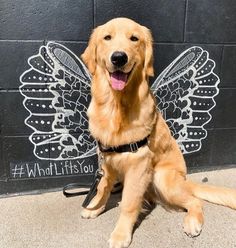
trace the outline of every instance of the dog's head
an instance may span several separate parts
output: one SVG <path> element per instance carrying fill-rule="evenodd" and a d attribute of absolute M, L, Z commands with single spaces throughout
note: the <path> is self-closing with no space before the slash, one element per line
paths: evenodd
<path fill-rule="evenodd" d="M 107 80 L 112 88 L 115 90 L 123 90 L 137 72 L 141 70 L 145 73 L 146 76 L 153 76 L 152 36 L 148 29 L 129 19 L 125 18 L 116 18 L 95 29 L 94 30 L 90 38 L 88 46 L 82 56 L 82 58 L 92 75 L 95 75 L 98 70 L 106 75 Z"/>

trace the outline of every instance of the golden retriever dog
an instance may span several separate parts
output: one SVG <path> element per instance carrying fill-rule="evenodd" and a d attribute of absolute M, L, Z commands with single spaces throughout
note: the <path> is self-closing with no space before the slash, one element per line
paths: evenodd
<path fill-rule="evenodd" d="M 121 211 L 118 221 L 111 235 L 109 242 L 111 248 L 118 248 L 127 247 L 131 244 L 133 228 L 142 209 L 144 200 L 155 202 L 160 199 L 166 205 L 187 211 L 183 226 L 186 234 L 192 237 L 199 235 L 203 224 L 203 200 L 233 208 L 236 208 L 236 190 L 193 183 L 186 178 L 186 167 L 184 159 L 176 141 L 172 136 L 165 121 L 156 107 L 155 99 L 150 91 L 148 81 L 150 76 L 153 76 L 153 53 L 151 32 L 145 27 L 127 18 L 116 18 L 96 28 L 91 35 L 88 46 L 83 54 L 82 58 L 92 75 L 92 84 L 91 89 L 92 99 L 88 109 L 89 127 L 92 135 L 103 147 L 108 148 L 105 152 L 98 151 L 103 158 L 102 167 L 104 174 L 98 186 L 97 193 L 88 206 L 81 211 L 82 218 L 94 218 L 103 212 L 111 191 L 115 182 L 119 180 L 123 182 L 122 200 L 120 205 Z M 136 152 L 129 151 L 119 152 L 111 152 L 108 147 L 117 147 L 145 140 L 145 137 L 149 141 L 141 145 Z"/>

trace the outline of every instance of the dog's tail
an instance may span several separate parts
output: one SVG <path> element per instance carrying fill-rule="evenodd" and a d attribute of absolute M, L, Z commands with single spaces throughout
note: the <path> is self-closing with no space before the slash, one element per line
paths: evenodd
<path fill-rule="evenodd" d="M 236 209 L 236 190 L 234 189 L 227 188 L 223 187 L 219 187 L 203 184 L 201 184 L 195 183 L 191 181 L 187 181 L 192 190 L 193 195 L 196 197 L 209 202 L 216 204 L 225 206 L 234 209 Z"/>

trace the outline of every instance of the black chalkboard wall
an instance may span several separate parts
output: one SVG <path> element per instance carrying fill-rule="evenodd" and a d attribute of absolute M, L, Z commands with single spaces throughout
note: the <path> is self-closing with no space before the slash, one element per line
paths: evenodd
<path fill-rule="evenodd" d="M 86 152 L 90 149 L 84 146 L 81 134 L 89 136 L 86 131 L 86 127 L 82 130 L 73 126 L 76 122 L 71 116 L 58 123 L 64 127 L 64 132 L 57 133 L 49 128 L 53 121 L 44 117 L 40 118 L 40 114 L 49 113 L 55 115 L 61 112 L 51 110 L 50 101 L 50 90 L 47 86 L 54 80 L 48 76 L 43 83 L 34 84 L 34 88 L 27 80 L 26 76 L 39 80 L 40 74 L 36 75 L 37 67 L 41 65 L 42 61 L 37 64 L 37 59 L 29 59 L 41 52 L 44 60 L 51 59 L 46 57 L 49 41 L 63 45 L 64 49 L 73 56 L 79 56 L 85 48 L 92 29 L 112 18 L 122 16 L 131 18 L 151 29 L 154 37 L 155 75 L 151 82 L 180 54 L 194 45 L 208 52 L 210 57 L 215 63 L 214 73 L 220 77 L 219 94 L 215 94 L 214 100 L 217 104 L 210 112 L 212 120 L 203 127 L 207 130 L 207 136 L 201 143 L 201 149 L 197 152 L 186 154 L 187 163 L 189 168 L 202 169 L 206 167 L 211 168 L 215 166 L 228 166 L 236 163 L 236 28 L 236 0 L 174 0 L 130 0 L 69 0 L 46 1 L 26 0 L 20 1 L 2 0 L 0 5 L 0 122 L 1 127 L 0 144 L 0 194 L 10 194 L 31 191 L 39 191 L 60 188 L 67 183 L 74 182 L 91 182 L 96 166 L 96 155 L 82 157 L 80 152 Z M 70 107 L 79 113 L 84 111 L 89 101 L 89 86 L 71 94 L 72 80 L 67 88 L 63 88 L 65 97 L 83 97 L 82 103 L 77 106 L 71 105 L 66 107 L 69 112 Z M 60 149 L 59 138 L 62 145 L 70 148 L 63 153 L 56 153 L 55 148 Z M 59 100 L 62 88 L 55 88 L 59 93 Z M 31 125 L 29 121 L 36 122 L 36 126 Z M 62 51 L 59 56 L 66 55 Z M 65 74 L 63 80 L 67 81 Z M 70 126 L 71 119 L 74 124 Z M 85 77 L 85 82 L 90 81 Z M 55 135 L 55 140 L 50 135 Z"/>

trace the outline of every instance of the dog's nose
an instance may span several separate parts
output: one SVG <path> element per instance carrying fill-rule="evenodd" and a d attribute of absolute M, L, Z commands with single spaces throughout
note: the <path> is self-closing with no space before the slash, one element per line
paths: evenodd
<path fill-rule="evenodd" d="M 128 59 L 128 57 L 125 52 L 120 51 L 116 51 L 112 54 L 111 59 L 112 64 L 118 67 L 122 67 L 123 66 L 127 63 Z"/>

